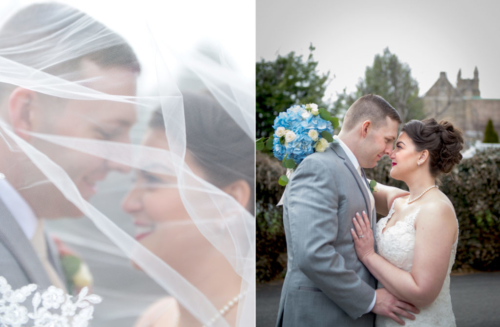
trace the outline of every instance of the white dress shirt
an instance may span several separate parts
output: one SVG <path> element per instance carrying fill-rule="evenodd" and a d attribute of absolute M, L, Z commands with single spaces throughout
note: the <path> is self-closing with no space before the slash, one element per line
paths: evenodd
<path fill-rule="evenodd" d="M 337 140 L 351 162 L 358 172 L 358 173 L 363 180 L 363 177 L 361 172 L 361 168 L 357 159 L 353 153 L 345 143 L 339 138 L 335 134 L 334 139 Z M 373 211 L 374 205 L 374 198 L 365 182 L 364 185 L 368 188 L 368 192 L 370 197 L 371 210 Z M 375 295 L 371 303 L 366 312 L 367 313 L 371 312 L 376 302 L 376 292 Z"/>
<path fill-rule="evenodd" d="M 21 228 L 28 239 L 31 240 L 34 236 L 38 226 L 38 220 L 35 215 L 30 206 L 12 186 L 5 178 L 5 176 L 0 172 L 0 198 L 4 203 L 7 208 L 11 213 Z"/>

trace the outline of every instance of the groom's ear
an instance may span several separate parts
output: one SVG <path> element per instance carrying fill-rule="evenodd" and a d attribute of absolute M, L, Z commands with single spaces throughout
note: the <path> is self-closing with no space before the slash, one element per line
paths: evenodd
<path fill-rule="evenodd" d="M 10 95 L 8 104 L 9 108 L 9 116 L 11 124 L 15 133 L 25 140 L 29 140 L 30 136 L 22 131 L 32 131 L 35 124 L 36 117 L 37 95 L 34 91 L 18 87 Z"/>
<path fill-rule="evenodd" d="M 361 126 L 361 134 L 364 139 L 367 136 L 368 132 L 368 131 L 372 126 L 371 121 L 369 120 L 367 120 L 363 122 Z"/>

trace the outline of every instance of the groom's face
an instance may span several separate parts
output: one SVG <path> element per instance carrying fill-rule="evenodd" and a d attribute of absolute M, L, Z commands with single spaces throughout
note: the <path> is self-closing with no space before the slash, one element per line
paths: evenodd
<path fill-rule="evenodd" d="M 371 168 L 375 167 L 378 161 L 385 155 L 391 156 L 393 148 L 393 144 L 397 137 L 397 133 L 399 125 L 398 122 L 386 117 L 384 122 L 375 127 L 373 126 L 367 130 L 366 136 L 363 140 L 361 146 L 362 149 L 359 160 L 360 165 L 364 168 Z"/>
<path fill-rule="evenodd" d="M 31 131 L 48 135 L 67 137 L 90 141 L 90 148 L 103 150 L 107 143 L 101 141 L 129 143 L 129 130 L 136 120 L 136 114 L 133 104 L 104 100 L 79 100 L 65 99 L 43 96 L 35 96 L 38 113 L 38 118 Z M 36 137 L 27 137 L 27 141 L 37 149 L 47 156 L 67 173 L 74 183 L 80 194 L 85 200 L 89 200 L 96 192 L 96 184 L 105 178 L 110 171 L 129 172 L 128 167 L 100 157 L 87 154 L 79 150 L 77 146 L 61 146 Z M 136 88 L 136 74 L 124 68 L 103 68 L 91 62 L 87 61 L 82 64 L 82 80 L 89 81 L 85 86 L 106 94 L 126 96 L 134 96 Z M 56 218 L 64 216 L 79 216 L 83 213 L 67 200 L 62 193 L 51 183 L 38 183 L 37 186 L 30 187 L 20 192 L 27 200 L 38 215 L 48 218 Z M 35 180 L 29 184 L 37 184 Z M 38 177 L 43 181 L 44 176 Z"/>

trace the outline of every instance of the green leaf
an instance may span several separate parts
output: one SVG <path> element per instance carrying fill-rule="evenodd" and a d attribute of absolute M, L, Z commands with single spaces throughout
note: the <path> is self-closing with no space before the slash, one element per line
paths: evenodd
<path fill-rule="evenodd" d="M 279 185 L 283 186 L 287 185 L 287 184 L 289 180 L 287 176 L 286 175 L 282 175 L 279 179 L 278 184 L 279 182 Z"/>
<path fill-rule="evenodd" d="M 319 109 L 319 114 L 321 118 L 327 121 L 329 121 L 331 119 L 331 115 L 330 114 L 326 109 L 322 108 Z"/>
<path fill-rule="evenodd" d="M 280 137 L 280 144 L 284 144 L 285 142 L 285 136 L 281 136 L 283 137 Z"/>
<path fill-rule="evenodd" d="M 323 131 L 322 133 L 321 131 L 321 136 L 324 138 L 329 142 L 333 142 L 333 138 L 331 134 L 329 132 L 325 131 Z"/>
<path fill-rule="evenodd" d="M 286 159 L 288 160 L 284 161 L 284 167 L 290 169 L 294 169 L 296 166 L 295 161 L 292 159 Z"/>
<path fill-rule="evenodd" d="M 331 117 L 329 121 L 331 122 L 334 129 L 338 127 L 339 125 L 339 119 L 336 117 Z"/>
<path fill-rule="evenodd" d="M 256 143 L 263 143 L 265 138 L 266 137 L 263 137 L 257 140 L 256 139 Z"/>
<path fill-rule="evenodd" d="M 287 159 L 288 155 L 289 154 L 285 154 L 285 155 L 282 161 L 282 166 L 286 168 L 286 164 L 285 163 Z"/>
<path fill-rule="evenodd" d="M 265 146 L 264 142 L 258 142 L 260 143 L 256 143 L 256 149 L 259 151 L 263 150 Z"/>
<path fill-rule="evenodd" d="M 266 145 L 267 149 L 272 150 L 273 148 L 273 141 L 274 137 L 272 136 L 271 136 L 266 143 Z"/>
<path fill-rule="evenodd" d="M 371 180 L 369 185 L 370 185 L 371 188 L 374 188 L 377 184 L 378 183 L 374 180 Z"/>
<path fill-rule="evenodd" d="M 65 255 L 60 257 L 61 264 L 66 276 L 70 278 L 72 278 L 78 271 L 80 269 L 81 261 L 77 256 L 71 255 Z"/>

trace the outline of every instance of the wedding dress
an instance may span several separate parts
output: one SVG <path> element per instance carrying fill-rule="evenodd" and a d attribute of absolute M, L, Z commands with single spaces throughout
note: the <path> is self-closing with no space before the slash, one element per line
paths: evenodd
<path fill-rule="evenodd" d="M 400 269 L 410 272 L 412 267 L 416 235 L 414 225 L 419 209 L 411 214 L 406 216 L 403 221 L 398 221 L 395 225 L 383 230 L 394 213 L 394 202 L 388 215 L 377 222 L 375 230 L 375 236 L 378 254 Z M 453 313 L 450 292 L 450 273 L 455 259 L 458 240 L 458 235 L 456 240 L 453 245 L 449 260 L 447 275 L 441 290 L 435 301 L 428 306 L 420 309 L 420 313 L 416 315 L 416 319 L 413 321 L 403 318 L 407 326 L 456 326 L 455 318 Z M 384 316 L 378 315 L 376 318 L 376 327 L 400 326 L 396 322 L 389 318 Z"/>

